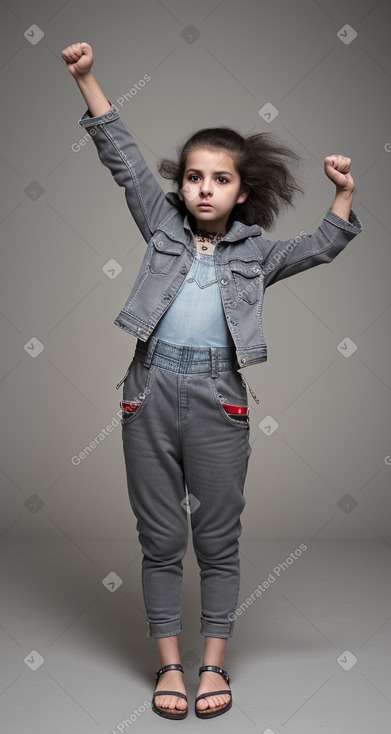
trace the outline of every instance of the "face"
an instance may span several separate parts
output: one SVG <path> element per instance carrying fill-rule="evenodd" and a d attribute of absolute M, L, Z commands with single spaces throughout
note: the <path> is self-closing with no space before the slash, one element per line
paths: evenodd
<path fill-rule="evenodd" d="M 211 150 L 199 148 L 188 153 L 182 187 L 178 194 L 179 198 L 184 201 L 188 210 L 196 219 L 197 227 L 211 232 L 214 231 L 226 233 L 226 223 L 231 212 L 236 203 L 242 203 L 247 197 L 249 192 L 242 191 L 240 177 L 235 167 L 234 159 L 224 150 Z"/>

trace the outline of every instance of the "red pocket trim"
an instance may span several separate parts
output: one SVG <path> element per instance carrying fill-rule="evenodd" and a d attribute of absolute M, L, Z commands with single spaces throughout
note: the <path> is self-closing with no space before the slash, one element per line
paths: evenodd
<path fill-rule="evenodd" d="M 125 401 L 121 401 L 120 404 L 124 412 L 131 413 L 135 412 L 139 408 L 141 404 L 127 402 Z"/>
<path fill-rule="evenodd" d="M 230 405 L 225 403 L 221 403 L 222 406 L 226 412 L 230 414 L 241 415 L 249 415 L 249 406 L 240 406 Z"/>

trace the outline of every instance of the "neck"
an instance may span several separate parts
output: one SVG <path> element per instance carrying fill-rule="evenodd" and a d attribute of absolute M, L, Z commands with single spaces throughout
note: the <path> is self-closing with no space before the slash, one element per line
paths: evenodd
<path fill-rule="evenodd" d="M 226 232 L 209 231 L 202 228 L 198 228 L 196 227 L 194 231 L 195 236 L 199 237 L 200 239 L 204 241 L 206 240 L 212 242 L 215 240 L 220 239 L 225 236 Z"/>

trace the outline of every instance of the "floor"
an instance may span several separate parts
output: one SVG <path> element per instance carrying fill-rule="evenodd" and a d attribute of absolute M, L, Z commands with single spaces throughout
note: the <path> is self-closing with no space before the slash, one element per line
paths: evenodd
<path fill-rule="evenodd" d="M 77 540 L 59 535 L 50 537 L 12 535 L 12 529 L 0 537 L 1 551 L 0 698 L 1 734 L 99 734 L 117 734 L 131 730 L 140 733 L 174 728 L 194 732 L 208 728 L 216 732 L 256 732 L 260 734 L 368 734 L 391 732 L 391 548 L 387 543 L 331 540 L 261 540 L 241 538 L 241 588 L 234 635 L 227 644 L 225 667 L 231 675 L 233 706 L 228 713 L 202 724 L 193 711 L 203 639 L 200 635 L 198 570 L 191 541 L 184 562 L 184 601 L 180 645 L 190 706 L 188 718 L 176 724 L 155 715 L 150 706 L 155 670 L 159 667 L 155 641 L 147 637 L 140 576 L 141 557 L 137 539 Z"/>

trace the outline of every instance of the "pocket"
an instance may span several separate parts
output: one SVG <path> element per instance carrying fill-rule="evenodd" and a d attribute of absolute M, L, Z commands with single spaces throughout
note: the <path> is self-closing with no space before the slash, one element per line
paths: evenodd
<path fill-rule="evenodd" d="M 217 378 L 209 377 L 209 381 L 217 408 L 224 421 L 238 428 L 250 429 L 249 418 L 250 408 L 248 404 L 248 398 L 246 386 L 240 373 L 235 371 L 220 373 Z"/>
<path fill-rule="evenodd" d="M 249 415 L 250 410 L 249 406 L 240 406 L 227 404 L 222 402 L 221 404 L 225 412 L 229 415 L 236 420 L 246 421 Z"/>
<path fill-rule="evenodd" d="M 182 243 L 171 240 L 164 234 L 158 232 L 153 236 L 151 241 L 152 245 L 152 250 L 149 267 L 151 273 L 167 275 L 171 268 L 177 260 L 179 255 L 183 254 L 184 246 Z"/>
<path fill-rule="evenodd" d="M 260 292 L 260 286 L 263 276 L 262 265 L 256 260 L 249 261 L 237 260 L 232 260 L 229 262 L 236 288 L 238 300 L 243 300 L 252 305 L 257 302 Z"/>
<path fill-rule="evenodd" d="M 134 422 L 144 410 L 150 398 L 154 377 L 155 369 L 154 365 L 147 367 L 139 360 L 134 358 L 129 367 L 123 386 L 123 396 L 120 405 L 122 411 L 121 423 L 123 427 Z"/>
<path fill-rule="evenodd" d="M 140 408 L 141 404 L 141 403 L 130 402 L 122 400 L 121 402 L 120 400 L 120 406 L 122 409 L 122 426 L 126 422 L 128 418 L 128 414 L 133 414 Z"/>

